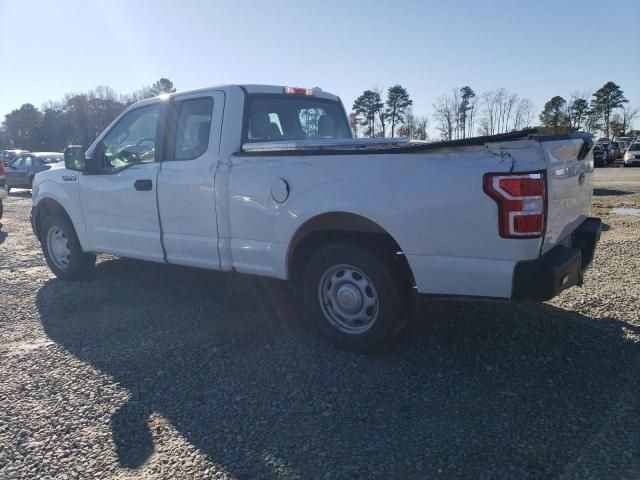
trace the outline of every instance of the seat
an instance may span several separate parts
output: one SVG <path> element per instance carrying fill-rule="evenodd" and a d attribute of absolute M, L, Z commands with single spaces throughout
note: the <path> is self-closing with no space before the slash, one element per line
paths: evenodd
<path fill-rule="evenodd" d="M 321 138 L 335 138 L 335 123 L 333 117 L 323 114 L 318 121 L 318 136 Z"/>
<path fill-rule="evenodd" d="M 258 112 L 251 116 L 250 135 L 250 139 L 273 140 L 279 140 L 282 136 L 277 125 L 271 121 L 268 114 L 263 112 Z"/>
<path fill-rule="evenodd" d="M 204 122 L 199 125 L 197 132 L 197 144 L 193 147 L 192 152 L 192 157 L 197 157 L 203 154 L 207 149 L 209 140 L 210 122 Z"/>

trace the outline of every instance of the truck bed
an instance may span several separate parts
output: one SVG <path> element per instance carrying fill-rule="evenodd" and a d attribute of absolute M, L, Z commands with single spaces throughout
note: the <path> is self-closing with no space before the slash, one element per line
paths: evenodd
<path fill-rule="evenodd" d="M 464 139 L 437 141 L 411 141 L 408 137 L 388 138 L 319 139 L 307 140 L 290 140 L 266 142 L 248 142 L 243 144 L 241 154 L 268 155 L 272 154 L 307 155 L 319 154 L 324 155 L 334 154 L 338 155 L 364 153 L 371 154 L 379 153 L 383 154 L 396 153 L 416 153 L 436 149 L 463 146 L 467 146 L 534 138 L 541 142 L 548 141 L 576 139 L 581 139 L 585 140 L 584 158 L 593 144 L 590 133 L 573 133 L 554 135 L 545 135 L 538 129 L 526 129 L 518 131 L 494 135 L 472 137 Z"/>

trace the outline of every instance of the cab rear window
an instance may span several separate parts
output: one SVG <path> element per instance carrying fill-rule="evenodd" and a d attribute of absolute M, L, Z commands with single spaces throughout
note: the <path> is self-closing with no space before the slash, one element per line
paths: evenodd
<path fill-rule="evenodd" d="M 244 141 L 253 142 L 259 142 L 291 140 L 351 138 L 351 132 L 343 108 L 339 102 L 320 98 L 277 95 L 264 95 L 250 98 L 245 120 L 245 136 Z"/>

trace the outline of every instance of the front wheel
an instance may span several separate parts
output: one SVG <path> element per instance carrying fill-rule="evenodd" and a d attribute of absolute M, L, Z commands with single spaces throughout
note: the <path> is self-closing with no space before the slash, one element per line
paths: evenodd
<path fill-rule="evenodd" d="M 402 276 L 390 265 L 368 250 L 348 244 L 337 244 L 325 247 L 314 256 L 308 265 L 305 276 L 305 308 L 323 335 L 340 348 L 360 353 L 368 353 L 382 350 L 388 347 L 404 325 L 408 310 L 402 303 L 405 298 L 404 289 L 409 289 L 409 281 L 403 282 Z"/>
<path fill-rule="evenodd" d="M 95 264 L 96 257 L 92 254 L 83 252 L 72 224 L 66 216 L 59 214 L 51 214 L 43 217 L 40 232 L 43 250 L 47 264 L 57 277 L 67 280 L 74 280 L 86 277 L 92 270 Z"/>

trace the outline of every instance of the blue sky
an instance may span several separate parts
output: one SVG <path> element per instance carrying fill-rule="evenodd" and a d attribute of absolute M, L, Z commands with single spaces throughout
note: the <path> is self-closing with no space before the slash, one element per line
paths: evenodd
<path fill-rule="evenodd" d="M 0 118 L 26 101 L 39 106 L 48 99 L 58 100 L 67 92 L 82 92 L 104 83 L 125 94 L 166 76 L 181 90 L 225 83 L 263 83 L 319 87 L 340 95 L 348 108 L 363 89 L 400 83 L 408 88 L 417 114 L 431 114 L 435 98 L 457 86 L 470 85 L 477 93 L 502 87 L 531 99 L 539 110 L 552 95 L 568 96 L 574 91 L 594 91 L 610 79 L 620 85 L 633 105 L 640 106 L 640 0 L 621 0 L 615 3 L 585 0 L 525 1 L 394 1 L 304 0 L 288 1 L 202 0 L 106 1 L 60 0 L 54 1 L 0 0 Z"/>

